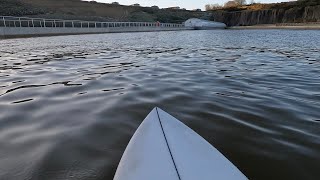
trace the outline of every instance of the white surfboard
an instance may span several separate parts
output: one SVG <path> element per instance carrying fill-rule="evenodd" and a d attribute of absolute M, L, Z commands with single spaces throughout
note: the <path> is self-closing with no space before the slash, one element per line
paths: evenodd
<path fill-rule="evenodd" d="M 114 180 L 242 180 L 247 179 L 245 175 L 240 172 L 234 165 L 215 148 L 199 135 L 181 122 L 159 108 L 154 108 L 145 119 L 134 134 L 127 147 L 122 157 L 117 169 Z"/>

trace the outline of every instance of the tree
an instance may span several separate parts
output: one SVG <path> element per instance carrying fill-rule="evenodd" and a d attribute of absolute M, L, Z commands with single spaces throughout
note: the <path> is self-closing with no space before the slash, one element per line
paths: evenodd
<path fill-rule="evenodd" d="M 245 5 L 246 4 L 246 0 L 234 0 L 237 5 Z"/>
<path fill-rule="evenodd" d="M 234 1 L 229 1 L 225 3 L 224 6 L 225 7 L 227 8 L 232 7 L 236 7 L 238 4 Z"/>
<path fill-rule="evenodd" d="M 212 9 L 211 8 L 210 4 L 206 4 L 205 7 L 206 12 L 207 11 Z"/>
<path fill-rule="evenodd" d="M 206 11 L 213 10 L 221 9 L 223 7 L 221 5 L 217 4 L 207 4 L 206 3 L 205 8 Z"/>

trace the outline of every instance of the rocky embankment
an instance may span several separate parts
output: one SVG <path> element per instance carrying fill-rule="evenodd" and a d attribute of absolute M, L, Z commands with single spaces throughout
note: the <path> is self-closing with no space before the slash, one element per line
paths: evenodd
<path fill-rule="evenodd" d="M 289 23 L 301 23 L 320 22 L 320 2 L 319 5 L 307 6 L 301 6 L 297 4 L 292 4 L 291 6 L 287 5 L 277 6 L 273 6 L 256 10 L 248 8 L 243 10 L 239 9 L 229 11 L 227 10 L 218 10 L 212 12 L 211 20 L 220 21 L 218 22 L 223 22 L 229 26 L 248 26 L 262 24 L 266 24 Z"/>

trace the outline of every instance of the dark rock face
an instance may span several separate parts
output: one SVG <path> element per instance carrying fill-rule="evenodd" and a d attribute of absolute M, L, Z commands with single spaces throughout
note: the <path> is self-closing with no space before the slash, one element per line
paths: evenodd
<path fill-rule="evenodd" d="M 216 11 L 212 12 L 212 16 L 211 20 L 225 23 L 228 26 L 244 26 L 262 24 L 288 23 L 297 23 L 316 22 L 320 22 L 320 5 L 315 6 L 299 7 L 295 7 L 288 9 L 278 9 L 258 10 L 254 11 L 252 10 L 248 10 L 232 12 L 220 11 Z"/>

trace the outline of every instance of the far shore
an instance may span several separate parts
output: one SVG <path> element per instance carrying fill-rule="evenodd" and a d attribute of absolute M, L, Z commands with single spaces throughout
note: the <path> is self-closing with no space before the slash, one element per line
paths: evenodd
<path fill-rule="evenodd" d="M 264 24 L 248 26 L 236 26 L 228 27 L 228 29 L 285 29 L 308 30 L 320 30 L 320 23 L 291 23 L 293 24 L 287 23 L 289 24 Z"/>

